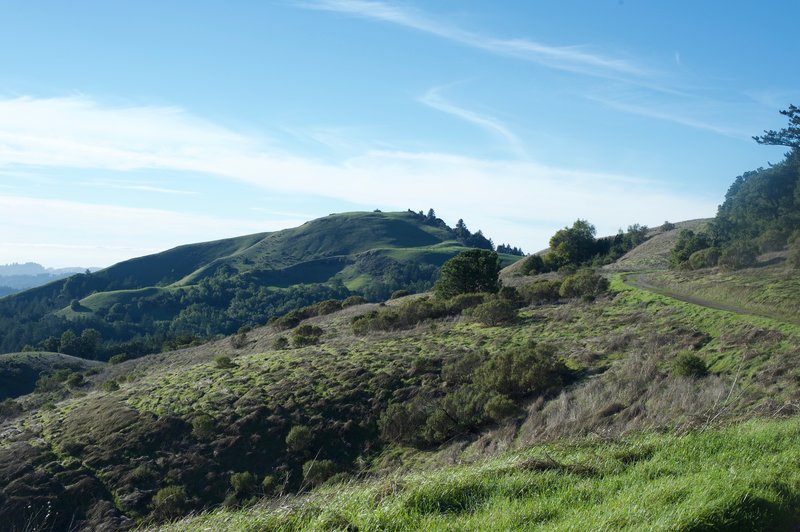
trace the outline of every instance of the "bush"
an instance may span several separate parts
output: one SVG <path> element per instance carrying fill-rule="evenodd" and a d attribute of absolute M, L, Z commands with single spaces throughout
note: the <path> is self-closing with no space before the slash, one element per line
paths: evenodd
<path fill-rule="evenodd" d="M 216 429 L 214 421 L 212 417 L 206 414 L 199 414 L 192 419 L 192 432 L 197 438 L 203 440 L 208 439 L 214 435 Z"/>
<path fill-rule="evenodd" d="M 699 357 L 695 354 L 690 352 L 683 352 L 678 355 L 675 360 L 673 366 L 673 372 L 679 376 L 694 378 L 702 378 L 708 374 L 708 369 L 706 363 Z"/>
<path fill-rule="evenodd" d="M 484 404 L 484 411 L 487 416 L 496 422 L 499 422 L 516 414 L 519 410 L 519 406 L 514 401 L 503 395 L 494 395 Z"/>
<path fill-rule="evenodd" d="M 757 263 L 758 248 L 754 243 L 747 241 L 737 241 L 724 248 L 719 258 L 719 265 L 727 269 L 736 270 L 751 267 Z"/>
<path fill-rule="evenodd" d="M 609 285 L 607 279 L 597 274 L 592 269 L 583 269 L 567 277 L 562 282 L 559 291 L 560 297 L 580 297 L 588 299 L 594 298 L 608 290 Z"/>
<path fill-rule="evenodd" d="M 214 359 L 216 367 L 219 369 L 228 369 L 236 366 L 235 365 L 230 358 L 230 357 L 222 355 L 223 356 L 218 356 Z"/>
<path fill-rule="evenodd" d="M 316 311 L 316 315 L 319 316 L 327 315 L 342 309 L 342 302 L 338 300 L 330 299 L 319 302 L 314 306 Z"/>
<path fill-rule="evenodd" d="M 86 383 L 85 379 L 83 375 L 79 373 L 71 373 L 67 378 L 65 382 L 70 388 L 75 388 L 84 386 Z"/>
<path fill-rule="evenodd" d="M 292 335 L 292 345 L 295 347 L 300 347 L 317 344 L 321 335 L 323 334 L 323 330 L 319 327 L 307 324 L 305 324 L 296 328 Z"/>
<path fill-rule="evenodd" d="M 404 297 L 411 295 L 411 291 L 403 289 L 393 291 L 390 297 L 390 300 L 392 300 Z"/>
<path fill-rule="evenodd" d="M 113 392 L 119 390 L 120 387 L 116 380 L 112 379 L 108 379 L 110 380 L 106 380 L 101 386 L 101 389 L 108 392 Z"/>
<path fill-rule="evenodd" d="M 114 365 L 121 363 L 127 360 L 128 360 L 128 355 L 124 353 L 120 353 L 120 354 L 113 355 L 113 356 L 109 358 L 109 364 Z"/>
<path fill-rule="evenodd" d="M 286 437 L 285 442 L 289 451 L 294 452 L 302 451 L 308 448 L 313 439 L 313 433 L 310 428 L 304 425 L 295 425 L 290 430 Z"/>
<path fill-rule="evenodd" d="M 495 326 L 513 321 L 517 316 L 516 306 L 509 301 L 501 298 L 493 297 L 493 298 L 469 310 L 470 315 L 485 325 L 490 326 Z"/>
<path fill-rule="evenodd" d="M 529 275 L 536 274 L 545 273 L 550 270 L 546 266 L 544 261 L 540 255 L 532 255 L 525 259 L 521 267 L 521 271 L 523 275 Z"/>
<path fill-rule="evenodd" d="M 544 393 L 555 388 L 561 388 L 570 372 L 564 362 L 557 358 L 557 350 L 553 345 L 530 342 L 525 346 L 498 352 L 493 354 L 475 371 L 473 382 L 486 391 L 500 394 L 511 397 L 522 397 L 527 395 Z"/>
<path fill-rule="evenodd" d="M 237 334 L 230 336 L 230 342 L 231 346 L 235 349 L 241 349 L 247 345 L 247 337 L 245 332 L 238 332 Z"/>
<path fill-rule="evenodd" d="M 257 485 L 257 481 L 256 476 L 247 470 L 246 472 L 233 473 L 230 478 L 230 483 L 237 496 L 242 497 L 250 496 L 254 493 Z"/>
<path fill-rule="evenodd" d="M 303 474 L 305 482 L 312 486 L 317 486 L 323 483 L 334 475 L 337 469 L 336 464 L 330 460 L 313 460 L 306 462 L 303 466 Z"/>
<path fill-rule="evenodd" d="M 23 412 L 21 405 L 17 402 L 9 398 L 8 398 L 0 401 L 0 420 L 8 419 L 13 418 L 17 416 Z"/>
<path fill-rule="evenodd" d="M 476 306 L 484 302 L 486 297 L 485 294 L 477 293 L 470 293 L 466 294 L 460 294 L 448 300 L 447 307 L 450 314 L 459 314 L 465 310 Z"/>
<path fill-rule="evenodd" d="M 540 280 L 527 285 L 522 288 L 522 294 L 523 300 L 530 304 L 540 304 L 558 301 L 560 295 L 561 281 L 555 280 Z"/>
<path fill-rule="evenodd" d="M 261 489 L 265 495 L 270 495 L 274 493 L 277 486 L 277 484 L 274 476 L 270 475 L 266 475 L 263 479 L 261 483 Z"/>
<path fill-rule="evenodd" d="M 764 232 L 757 240 L 758 249 L 762 253 L 784 250 L 789 235 L 787 230 L 782 230 L 771 228 Z"/>
<path fill-rule="evenodd" d="M 176 518 L 184 514 L 186 508 L 187 498 L 184 486 L 172 485 L 160 489 L 153 498 L 153 509 L 155 514 L 162 519 L 169 519 Z"/>
<path fill-rule="evenodd" d="M 278 350 L 286 349 L 288 347 L 289 343 L 288 339 L 287 338 L 283 336 L 278 336 L 273 342 L 273 349 Z"/>
<path fill-rule="evenodd" d="M 522 297 L 519 291 L 515 287 L 507 286 L 503 286 L 498 293 L 499 297 L 503 299 L 508 301 L 516 307 L 522 306 L 523 301 Z"/>
<path fill-rule="evenodd" d="M 789 247 L 788 260 L 789 264 L 795 268 L 800 268 L 800 230 L 798 230 L 790 237 L 789 242 Z"/>
<path fill-rule="evenodd" d="M 497 293 L 500 288 L 499 273 L 501 268 L 499 258 L 496 252 L 482 249 L 470 249 L 463 252 L 444 263 L 440 271 L 440 276 L 435 285 L 436 296 L 446 299 L 462 293 L 481 292 Z"/>
<path fill-rule="evenodd" d="M 356 295 L 347 297 L 342 303 L 340 307 L 344 308 L 367 303 L 367 299 L 362 296 Z"/>
<path fill-rule="evenodd" d="M 688 265 L 690 269 L 694 270 L 716 266 L 719 260 L 720 254 L 719 250 L 716 248 L 708 248 L 694 252 L 688 259 Z"/>

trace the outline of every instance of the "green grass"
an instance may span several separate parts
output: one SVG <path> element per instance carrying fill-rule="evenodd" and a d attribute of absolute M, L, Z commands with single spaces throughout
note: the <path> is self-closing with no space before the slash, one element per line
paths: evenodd
<path fill-rule="evenodd" d="M 473 464 L 323 487 L 309 496 L 273 501 L 264 507 L 242 510 L 220 510 L 173 523 L 162 530 L 327 530 L 336 529 L 379 530 L 637 530 L 786 530 L 800 522 L 800 420 L 757 421 L 680 436 L 650 433 L 611 443 L 590 439 L 537 446 Z"/>

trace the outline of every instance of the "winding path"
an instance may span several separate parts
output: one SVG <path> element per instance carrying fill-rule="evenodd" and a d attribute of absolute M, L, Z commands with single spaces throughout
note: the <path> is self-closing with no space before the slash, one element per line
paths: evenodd
<path fill-rule="evenodd" d="M 662 287 L 653 284 L 640 273 L 624 274 L 622 278 L 624 284 L 629 286 L 665 296 L 688 303 L 712 309 L 725 311 L 739 314 L 766 318 L 786 323 L 800 324 L 800 321 L 791 319 L 784 316 L 755 311 L 741 307 L 677 293 Z"/>

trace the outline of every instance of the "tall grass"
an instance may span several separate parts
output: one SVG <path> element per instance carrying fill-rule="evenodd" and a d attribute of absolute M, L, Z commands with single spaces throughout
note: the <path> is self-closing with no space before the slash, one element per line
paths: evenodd
<path fill-rule="evenodd" d="M 269 501 L 247 510 L 219 510 L 164 526 L 165 530 L 517 530 L 537 528 L 544 530 L 786 530 L 800 522 L 800 419 L 788 420 L 752 421 L 725 428 L 696 432 L 681 436 L 651 433 L 620 441 L 592 439 L 538 446 L 473 464 L 324 487 L 308 496 Z"/>

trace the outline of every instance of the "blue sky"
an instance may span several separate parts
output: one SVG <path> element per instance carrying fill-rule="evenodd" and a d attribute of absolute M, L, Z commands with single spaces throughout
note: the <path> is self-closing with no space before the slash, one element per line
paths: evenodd
<path fill-rule="evenodd" d="M 10 2 L 4 5 L 0 31 L 0 264 L 33 260 L 48 266 L 101 266 L 186 243 L 290 227 L 334 211 L 433 209 L 451 225 L 463 217 L 469 228 L 531 251 L 542 249 L 553 232 L 580 217 L 591 220 L 604 235 L 634 223 L 653 224 L 712 215 L 735 176 L 783 158 L 783 148 L 758 146 L 750 136 L 785 125 L 777 111 L 800 101 L 800 72 L 791 62 L 800 50 L 794 26 L 800 12 L 797 1 L 711 2 L 618 0 L 487 2 L 377 2 L 356 0 L 108 2 L 75 0 L 70 2 Z"/>

